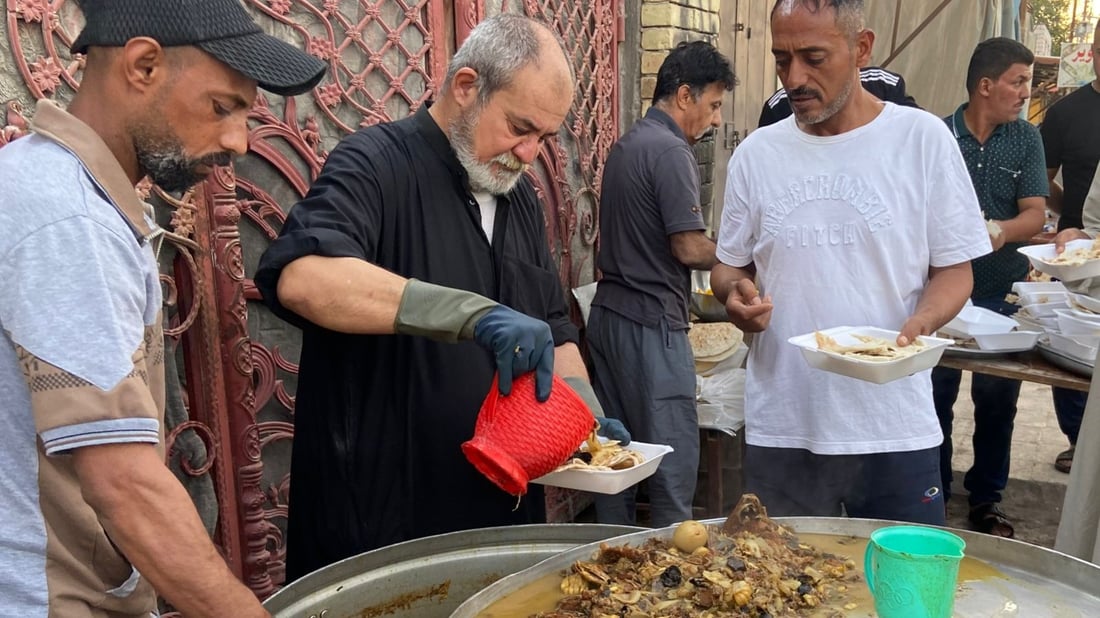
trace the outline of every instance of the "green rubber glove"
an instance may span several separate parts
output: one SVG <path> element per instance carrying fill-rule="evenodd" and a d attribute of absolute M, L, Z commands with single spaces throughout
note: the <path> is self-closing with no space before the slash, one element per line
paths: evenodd
<path fill-rule="evenodd" d="M 395 320 L 394 329 L 397 334 L 428 337 L 434 340 L 452 343 L 462 340 L 473 339 L 475 326 L 480 319 L 498 304 L 490 299 L 468 291 L 436 285 L 410 278 L 401 299 Z"/>
<path fill-rule="evenodd" d="M 590 411 L 600 424 L 600 428 L 596 433 L 611 440 L 615 440 L 624 446 L 631 442 L 631 435 L 622 422 L 617 419 L 604 416 L 604 411 L 590 383 L 582 378 L 578 377 L 565 377 L 564 381 L 583 399 Z"/>
<path fill-rule="evenodd" d="M 536 371 L 536 396 L 539 401 L 546 401 L 551 393 L 554 362 L 554 341 L 550 327 L 546 322 L 526 315 L 475 293 L 431 284 L 412 279 L 407 284 L 400 302 L 394 325 L 395 333 L 419 336 L 450 343 L 472 339 L 491 353 L 497 368 L 499 392 L 506 396 L 511 393 L 513 378 L 530 371 Z"/>

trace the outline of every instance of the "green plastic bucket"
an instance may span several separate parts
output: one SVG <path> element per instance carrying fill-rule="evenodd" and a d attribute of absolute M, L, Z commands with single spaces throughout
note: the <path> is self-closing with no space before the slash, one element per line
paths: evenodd
<path fill-rule="evenodd" d="M 935 528 L 912 526 L 892 526 L 875 530 L 871 535 L 865 554 L 865 571 L 867 583 L 874 599 L 876 611 L 881 618 L 951 618 L 959 565 L 964 556 L 965 542 L 955 534 Z"/>

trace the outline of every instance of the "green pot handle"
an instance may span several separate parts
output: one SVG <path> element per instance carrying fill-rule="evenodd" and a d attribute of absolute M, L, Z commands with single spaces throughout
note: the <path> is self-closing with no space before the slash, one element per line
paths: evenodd
<path fill-rule="evenodd" d="M 866 547 L 864 559 L 865 567 L 865 578 L 872 595 L 875 593 L 874 578 L 871 566 L 871 555 L 874 544 L 873 540 L 869 540 Z"/>

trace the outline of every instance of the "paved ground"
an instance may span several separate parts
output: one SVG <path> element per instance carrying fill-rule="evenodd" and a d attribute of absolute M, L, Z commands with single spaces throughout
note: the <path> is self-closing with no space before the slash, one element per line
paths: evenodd
<path fill-rule="evenodd" d="M 1049 386 L 1023 383 L 1014 431 L 1010 477 L 1002 506 L 1014 524 L 1018 539 L 1048 547 L 1053 547 L 1068 476 L 1052 467 L 1056 455 L 1068 447 L 1068 442 L 1057 426 Z M 968 529 L 966 496 L 962 484 L 962 476 L 971 465 L 973 453 L 970 441 L 973 430 L 973 409 L 969 399 L 969 373 L 965 373 L 955 409 L 953 470 L 954 474 L 953 490 L 955 494 L 948 506 L 949 526 Z"/>

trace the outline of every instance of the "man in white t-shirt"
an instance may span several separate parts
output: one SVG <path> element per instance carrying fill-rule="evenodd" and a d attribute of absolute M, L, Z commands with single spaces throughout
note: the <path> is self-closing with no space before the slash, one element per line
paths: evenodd
<path fill-rule="evenodd" d="M 795 116 L 754 132 L 735 152 L 730 165 L 712 287 L 736 326 L 753 334 L 746 387 L 746 487 L 759 496 L 772 515 L 833 516 L 841 515 L 944 524 L 938 457 L 942 436 L 933 405 L 929 371 L 879 385 L 810 368 L 788 337 L 837 326 L 871 326 L 900 331 L 897 344 L 907 346 L 919 335 L 930 335 L 957 313 L 971 293 L 971 260 L 992 250 L 965 164 L 946 126 L 932 114 L 879 101 L 860 87 L 858 67 L 869 59 L 875 35 L 863 27 L 863 0 L 779 0 L 772 9 L 771 24 L 778 74 L 790 98 Z"/>

